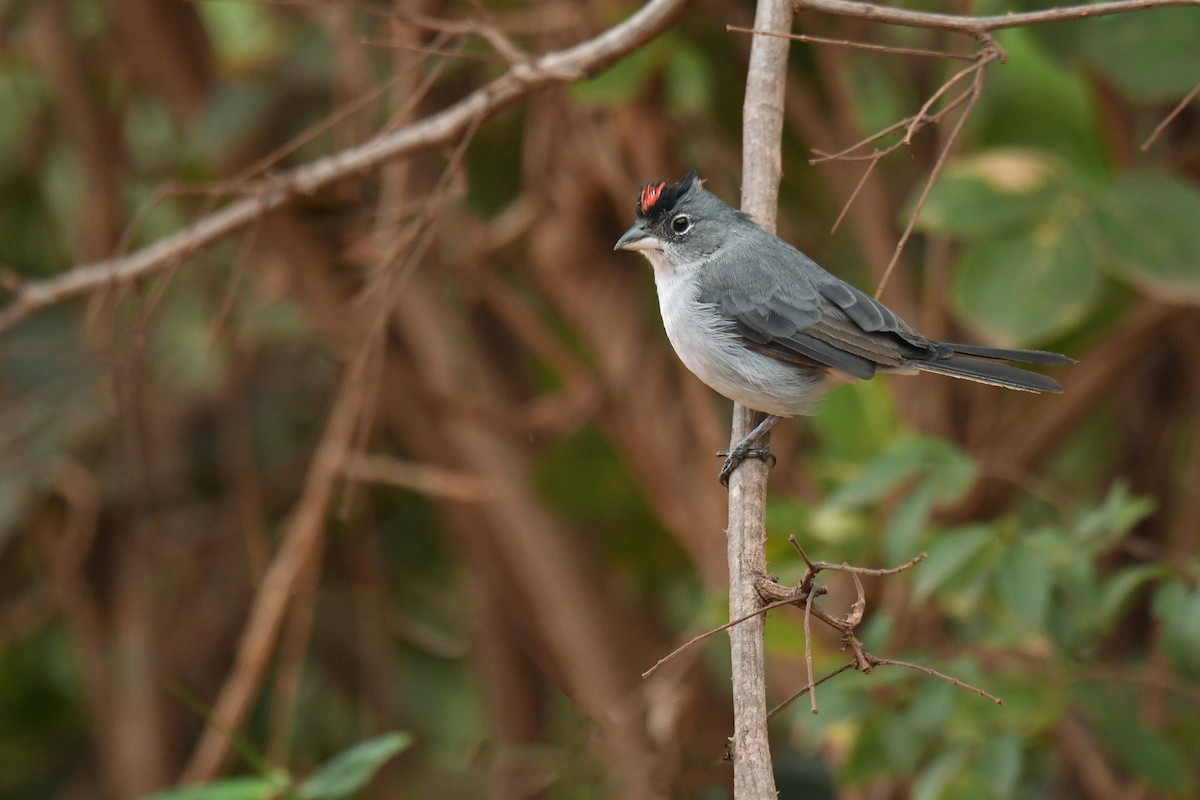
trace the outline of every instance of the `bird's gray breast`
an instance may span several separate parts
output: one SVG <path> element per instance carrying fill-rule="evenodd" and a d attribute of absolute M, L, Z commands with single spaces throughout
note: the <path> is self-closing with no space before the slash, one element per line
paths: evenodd
<path fill-rule="evenodd" d="M 781 362 L 749 349 L 737 333 L 734 320 L 723 312 L 720 301 L 711 298 L 713 278 L 721 284 L 721 273 L 731 266 L 718 254 L 682 268 L 655 264 L 655 276 L 663 322 L 668 337 L 681 361 L 706 384 L 723 395 L 756 410 L 783 416 L 809 413 L 823 383 L 823 372 Z"/>

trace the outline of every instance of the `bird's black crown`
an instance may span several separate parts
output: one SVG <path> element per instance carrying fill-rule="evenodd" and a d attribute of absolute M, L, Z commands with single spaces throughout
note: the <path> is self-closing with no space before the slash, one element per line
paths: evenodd
<path fill-rule="evenodd" d="M 703 182 L 692 169 L 680 182 L 670 184 L 662 180 L 645 184 L 640 191 L 636 208 L 638 218 L 656 223 L 671 212 L 681 197 Z"/>

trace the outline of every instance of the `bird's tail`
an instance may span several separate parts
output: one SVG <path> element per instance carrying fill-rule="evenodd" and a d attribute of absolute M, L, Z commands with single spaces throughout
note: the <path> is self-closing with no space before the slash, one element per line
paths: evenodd
<path fill-rule="evenodd" d="M 910 362 L 911 366 L 919 371 L 939 374 L 1022 391 L 1059 393 L 1063 390 L 1061 384 L 1047 376 L 1006 363 L 1010 361 L 1041 366 L 1064 366 L 1076 363 L 1074 359 L 1060 354 L 1043 351 L 995 348 L 973 345 L 948 343 L 940 346 L 952 351 L 951 356 Z"/>

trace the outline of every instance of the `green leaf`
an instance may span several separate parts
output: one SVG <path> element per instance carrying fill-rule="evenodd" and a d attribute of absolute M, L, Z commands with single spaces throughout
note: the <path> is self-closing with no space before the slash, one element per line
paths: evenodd
<path fill-rule="evenodd" d="M 989 796 L 998 800 L 1005 800 L 1015 796 L 1021 774 L 1024 757 L 1022 739 L 1015 734 L 1007 733 L 991 739 L 980 755 L 979 778 L 989 792 Z"/>
<path fill-rule="evenodd" d="M 857 475 L 841 483 L 828 500 L 828 504 L 835 506 L 860 507 L 877 501 L 887 495 L 902 483 L 918 474 L 924 474 L 937 500 L 952 501 L 959 498 L 967 490 L 974 479 L 974 463 L 961 450 L 942 440 L 911 436 L 900 439 L 882 455 L 867 463 Z"/>
<path fill-rule="evenodd" d="M 922 452 L 917 448 L 900 445 L 890 449 L 887 453 L 870 461 L 853 477 L 842 482 L 826 501 L 828 505 L 838 507 L 861 507 L 876 502 L 887 495 L 902 483 L 917 474 L 925 466 Z"/>
<path fill-rule="evenodd" d="M 884 556 L 887 561 L 898 563 L 913 557 L 916 553 L 917 543 L 928 521 L 930 513 L 935 502 L 935 490 L 929 483 L 924 482 L 905 495 L 893 512 L 884 534 L 883 541 Z"/>
<path fill-rule="evenodd" d="M 1095 242 L 1101 266 L 1115 276 L 1151 296 L 1174 303 L 1200 304 L 1200 206 L 1200 191 L 1195 184 L 1176 177 L 1149 173 L 1131 173 L 1119 177 L 1096 197 L 1096 207 L 1086 220 L 1088 234 Z"/>
<path fill-rule="evenodd" d="M 1099 296 L 1100 281 L 1089 244 L 1076 220 L 1061 213 L 1047 219 L 1037 227 L 1011 237 L 981 241 L 967 247 L 954 274 L 951 295 L 953 308 L 961 321 L 995 344 L 1005 346 L 1025 346 L 1040 343 L 1068 331 L 1083 321 Z"/>
<path fill-rule="evenodd" d="M 813 510 L 810 504 L 802 500 L 792 497 L 770 497 L 767 502 L 766 513 L 767 528 L 774 530 L 782 530 L 787 532 L 804 531 L 812 526 Z"/>
<path fill-rule="evenodd" d="M 930 438 L 921 439 L 928 475 L 928 483 L 935 492 L 939 501 L 947 503 L 961 500 L 970 488 L 976 478 L 976 465 L 970 455 L 948 441 Z"/>
<path fill-rule="evenodd" d="M 195 6 L 211 36 L 211 40 L 219 57 L 229 68 L 240 72 L 249 71 L 270 62 L 287 46 L 288 40 L 277 19 L 267 8 L 252 4 L 230 3 L 200 3 Z"/>
<path fill-rule="evenodd" d="M 1048 31 L 1063 30 L 1062 40 L 1074 37 L 1074 24 L 1010 29 L 997 32 L 997 41 L 1009 54 L 1007 65 L 988 75 L 988 86 L 970 123 L 980 140 L 1033 147 L 1054 153 L 1077 174 L 1104 176 L 1111 170 L 1111 147 L 1104 142 L 1091 83 L 1077 70 L 1066 69 L 1054 58 L 1062 48 L 1057 41 L 1052 48 L 1037 44 Z M 996 5 L 995 14 L 1014 10 L 1013 0 Z M 1045 8 L 1047 3 L 1035 2 L 1030 7 Z"/>
<path fill-rule="evenodd" d="M 833 457 L 862 461 L 879 454 L 884 445 L 894 439 L 899 424 L 894 401 L 885 381 L 853 381 L 836 386 L 821 407 L 821 412 L 812 418 L 812 425 L 821 443 L 821 450 Z"/>
<path fill-rule="evenodd" d="M 917 567 L 913 593 L 916 600 L 923 600 L 952 580 L 966 564 L 996 542 L 994 533 L 989 527 L 977 526 L 941 535 L 929 549 L 929 557 Z"/>
<path fill-rule="evenodd" d="M 1038 631 L 1044 628 L 1049 607 L 1052 581 L 1051 575 L 1041 555 L 1033 548 L 1024 543 L 1019 543 L 1007 550 L 996 574 L 997 589 L 1008 607 L 1020 618 Z"/>
<path fill-rule="evenodd" d="M 841 769 L 842 779 L 855 784 L 860 784 L 886 773 L 891 765 L 887 746 L 892 740 L 884 729 L 885 722 L 866 724 L 858 735 L 852 739 L 852 748 Z"/>
<path fill-rule="evenodd" d="M 1052 204 L 1062 192 L 1062 165 L 1051 156 L 1031 149 L 992 149 L 979 156 L 954 162 L 933 186 L 919 217 L 917 227 L 922 230 L 972 238 L 980 238 L 1020 229 L 1028 229 L 1047 215 Z"/>
<path fill-rule="evenodd" d="M 956 705 L 956 687 L 942 681 L 922 681 L 917 686 L 916 695 L 905 710 L 909 725 L 913 731 L 927 737 L 941 733 L 944 729 Z"/>
<path fill-rule="evenodd" d="M 1178 593 L 1178 600 L 1162 615 L 1164 631 L 1164 644 L 1172 659 L 1181 668 L 1189 672 L 1200 671 L 1200 589 L 1185 594 Z"/>
<path fill-rule="evenodd" d="M 1115 482 L 1101 504 L 1082 514 L 1072 532 L 1076 542 L 1087 548 L 1090 553 L 1095 554 L 1104 552 L 1124 536 L 1136 525 L 1152 513 L 1155 506 L 1150 498 L 1132 495 L 1123 482 Z"/>
<path fill-rule="evenodd" d="M 929 765 L 923 768 L 919 773 L 912 789 L 912 800 L 935 800 L 945 796 L 951 782 L 963 767 L 967 753 L 966 747 L 960 745 L 941 754 Z"/>
<path fill-rule="evenodd" d="M 1143 11 L 1139 13 L 1096 19 L 1081 23 L 1075 28 L 1082 41 L 1084 58 L 1087 63 L 1113 80 L 1122 91 L 1132 99 L 1153 102 L 1172 101 L 1188 93 L 1200 75 L 1200 48 L 1197 44 L 1197 32 L 1200 28 L 1200 15 L 1195 8 L 1169 8 Z"/>
<path fill-rule="evenodd" d="M 388 760 L 411 746 L 413 742 L 412 735 L 402 732 L 392 732 L 360 743 L 341 753 L 320 767 L 299 786 L 297 794 L 302 800 L 335 800 L 346 797 L 365 786 Z"/>
<path fill-rule="evenodd" d="M 170 789 L 145 796 L 142 800 L 265 800 L 276 797 L 287 785 L 287 778 L 281 774 L 272 776 L 252 776 L 229 778 L 197 786 L 192 786 Z"/>
<path fill-rule="evenodd" d="M 1100 601 L 1096 610 L 1095 622 L 1101 629 L 1107 629 L 1116 622 L 1118 616 L 1126 610 L 1132 601 L 1136 592 L 1146 583 L 1163 577 L 1169 574 L 1165 568 L 1157 564 L 1143 564 L 1124 569 L 1105 581 L 1101 591 Z"/>

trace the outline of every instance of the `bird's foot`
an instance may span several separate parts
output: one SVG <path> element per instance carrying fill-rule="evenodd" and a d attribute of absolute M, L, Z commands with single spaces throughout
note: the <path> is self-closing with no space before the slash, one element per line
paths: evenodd
<path fill-rule="evenodd" d="M 769 448 L 752 448 L 742 445 L 728 451 L 720 451 L 715 454 L 719 457 L 726 457 L 718 476 L 721 484 L 727 488 L 730 476 L 746 458 L 759 458 L 768 462 L 768 467 L 775 467 L 776 459 Z"/>

